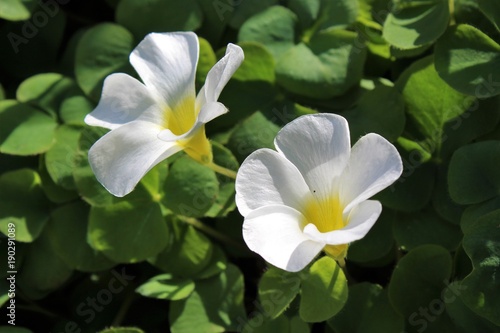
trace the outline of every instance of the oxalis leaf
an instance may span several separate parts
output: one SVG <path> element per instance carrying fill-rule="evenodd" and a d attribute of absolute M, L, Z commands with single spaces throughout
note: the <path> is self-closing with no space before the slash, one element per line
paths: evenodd
<path fill-rule="evenodd" d="M 433 42 L 445 31 L 448 25 L 449 15 L 448 0 L 431 0 L 427 1 L 413 0 L 408 1 L 395 1 L 393 8 L 387 17 L 383 27 L 383 36 L 388 42 L 397 47 L 404 49 L 410 49 Z"/>
<path fill-rule="evenodd" d="M 402 92 L 409 120 L 415 125 L 420 135 L 423 139 L 421 143 L 430 154 L 439 156 L 443 138 L 444 127 L 447 122 L 465 112 L 474 100 L 468 96 L 458 92 L 440 78 L 434 67 L 433 61 L 433 57 L 429 56 L 415 62 L 405 70 L 396 82 L 396 87 Z"/>
<path fill-rule="evenodd" d="M 435 52 L 435 59 L 436 69 L 442 79 L 455 89 L 465 94 L 471 95 L 480 98 L 486 98 L 500 94 L 500 87 L 498 83 L 500 80 L 500 45 L 478 29 L 465 24 L 461 24 L 449 28 L 436 45 Z"/>
<path fill-rule="evenodd" d="M 277 82 L 291 92 L 303 96 L 321 99 L 325 99 L 344 94 L 347 90 L 360 82 L 367 49 L 358 45 L 363 45 L 356 33 L 348 31 L 331 29 L 314 35 L 308 43 L 300 43 L 294 46 L 281 56 L 276 67 Z"/>
<path fill-rule="evenodd" d="M 115 262 L 126 263 L 132 263 L 142 261 L 157 254 L 165 248 L 168 242 L 168 230 L 165 222 L 161 214 L 160 206 L 156 203 L 144 203 L 140 204 L 124 201 L 115 204 L 101 207 L 92 207 L 90 213 L 89 220 L 88 235 L 89 243 L 95 250 L 100 251 L 107 257 Z"/>
<path fill-rule="evenodd" d="M 23 156 L 39 154 L 47 151 L 54 143 L 55 131 L 57 124 L 54 119 L 40 111 L 32 107 L 13 100 L 0 101 L 0 153 Z"/>
<path fill-rule="evenodd" d="M 465 251 L 472 260 L 474 269 L 471 274 L 464 278 L 462 282 L 464 286 L 464 290 L 461 297 L 465 304 L 476 313 L 497 325 L 500 325 L 500 300 L 497 296 L 500 285 L 498 278 L 500 270 L 500 209 L 481 217 L 474 226 L 465 234 L 463 243 Z"/>
<path fill-rule="evenodd" d="M 329 319 L 340 311 L 343 307 L 347 300 L 348 296 L 347 280 L 342 270 L 332 258 L 325 256 L 317 261 L 311 266 L 308 276 L 302 281 L 300 306 L 299 313 L 303 321 L 310 322 L 320 322 Z"/>
<path fill-rule="evenodd" d="M 498 171 L 498 166 L 500 162 L 500 141 L 485 141 L 472 144 L 459 148 L 452 157 L 449 168 L 448 179 L 450 196 L 456 202 L 460 204 L 473 204 L 482 202 L 500 195 L 500 175 Z"/>

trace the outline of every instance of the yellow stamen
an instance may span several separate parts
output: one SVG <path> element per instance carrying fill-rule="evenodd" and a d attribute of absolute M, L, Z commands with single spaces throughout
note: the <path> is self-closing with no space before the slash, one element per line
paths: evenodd
<path fill-rule="evenodd" d="M 172 109 L 168 108 L 165 112 L 165 128 L 168 128 L 174 135 L 181 135 L 189 131 L 194 126 L 198 114 L 200 110 L 196 108 L 195 100 L 194 97 L 188 97 L 177 103 Z M 195 160 L 203 164 L 208 164 L 212 162 L 213 158 L 211 145 L 206 136 L 204 126 L 202 126 L 190 137 L 184 140 L 178 142 L 189 156 Z"/>
<path fill-rule="evenodd" d="M 328 196 L 326 199 L 313 196 L 307 199 L 302 212 L 305 218 L 302 224 L 303 227 L 310 223 L 314 224 L 320 232 L 325 233 L 330 231 L 342 229 L 346 224 L 342 216 L 343 208 L 340 203 L 339 196 Z M 348 244 L 341 245 L 329 245 L 325 246 L 324 251 L 335 259 L 343 259 L 346 255 Z"/>
<path fill-rule="evenodd" d="M 188 97 L 178 102 L 172 109 L 168 108 L 165 111 L 165 128 L 168 128 L 173 134 L 177 135 L 181 135 L 185 133 L 191 129 L 194 124 L 196 120 L 197 114 L 200 111 L 195 109 L 195 99 L 192 97 Z"/>

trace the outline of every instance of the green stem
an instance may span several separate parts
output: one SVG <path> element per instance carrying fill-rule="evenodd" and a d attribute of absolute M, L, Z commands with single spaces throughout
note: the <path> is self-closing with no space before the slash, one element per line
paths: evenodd
<path fill-rule="evenodd" d="M 194 218 L 184 217 L 179 217 L 182 221 L 193 226 L 194 227 L 218 240 L 235 248 L 241 251 L 246 252 L 250 251 L 246 247 L 224 234 L 210 227 L 198 220 Z"/>
<path fill-rule="evenodd" d="M 455 9 L 455 3 L 454 5 L 455 0 L 449 0 L 449 5 L 450 21 L 450 25 L 454 25 L 456 23 L 455 21 L 455 17 L 454 13 Z"/>
<path fill-rule="evenodd" d="M 113 321 L 111 326 L 115 327 L 119 327 L 123 321 L 132 303 L 136 296 L 135 291 L 132 290 L 126 297 L 122 303 Z"/>
<path fill-rule="evenodd" d="M 236 178 L 237 173 L 235 171 L 222 167 L 212 162 L 206 165 L 214 171 L 218 173 L 233 179 L 237 179 Z"/>

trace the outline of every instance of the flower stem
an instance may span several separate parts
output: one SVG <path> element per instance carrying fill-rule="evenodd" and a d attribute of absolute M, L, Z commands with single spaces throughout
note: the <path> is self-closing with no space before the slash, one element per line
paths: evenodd
<path fill-rule="evenodd" d="M 112 326 L 120 326 L 126 315 L 132 303 L 136 296 L 135 292 L 133 291 L 131 292 L 129 292 L 129 293 L 122 302 L 122 303 L 112 323 Z"/>
<path fill-rule="evenodd" d="M 218 173 L 233 179 L 237 179 L 236 178 L 237 173 L 235 171 L 222 167 L 212 162 L 206 165 L 214 171 Z"/>
<path fill-rule="evenodd" d="M 182 221 L 193 226 L 194 227 L 220 241 L 223 243 L 230 245 L 239 250 L 245 252 L 249 252 L 248 248 L 224 234 L 210 227 L 198 220 L 194 218 L 184 217 L 178 216 Z"/>

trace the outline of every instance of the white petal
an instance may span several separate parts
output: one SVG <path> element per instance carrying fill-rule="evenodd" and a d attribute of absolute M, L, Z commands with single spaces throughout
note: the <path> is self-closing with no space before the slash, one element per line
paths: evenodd
<path fill-rule="evenodd" d="M 325 244 L 313 241 L 304 235 L 300 227 L 300 222 L 302 218 L 302 214 L 290 207 L 277 205 L 262 207 L 249 213 L 246 217 L 243 226 L 243 238 L 250 249 L 260 255 L 268 262 L 277 267 L 288 271 L 295 272 L 302 269 L 313 260 L 316 255 L 322 250 Z"/>
<path fill-rule="evenodd" d="M 188 98 L 195 98 L 195 88 L 194 84 L 199 48 L 198 40 L 196 34 L 189 32 L 179 32 L 175 33 L 151 33 L 146 36 L 133 51 L 130 56 L 130 61 L 133 66 L 148 88 L 155 91 L 159 99 L 163 100 L 170 108 L 174 109 L 176 104 Z"/>
<path fill-rule="evenodd" d="M 318 242 L 323 242 L 329 245 L 336 245 L 347 244 L 364 237 L 372 227 L 378 218 L 382 210 L 380 202 L 372 200 L 367 200 L 352 209 L 349 218 L 348 224 L 343 229 L 322 233 L 318 230 L 314 224 L 308 224 L 304 229 L 304 233 L 310 238 Z"/>
<path fill-rule="evenodd" d="M 160 140 L 156 137 L 162 128 L 148 122 L 139 121 L 135 121 L 124 125 L 106 134 L 93 145 L 89 151 L 89 162 L 97 178 L 105 188 L 115 196 L 121 197 L 131 192 L 143 176 L 158 163 L 181 149 L 176 143 L 168 143 Z"/>
<path fill-rule="evenodd" d="M 284 126 L 282 130 L 277 134 L 275 141 L 275 145 L 280 152 L 299 169 L 311 191 L 317 195 L 322 196 L 329 196 L 337 190 L 335 183 L 336 179 L 342 172 L 347 162 L 350 152 L 350 142 L 349 131 L 347 121 L 342 117 L 337 115 L 324 113 L 322 114 L 306 115 L 298 118 Z"/>
<path fill-rule="evenodd" d="M 197 98 L 198 105 L 202 105 L 208 102 L 215 102 L 219 97 L 221 92 L 234 73 L 239 67 L 244 59 L 244 54 L 242 49 L 237 45 L 229 43 L 226 49 L 225 56 L 216 63 L 209 72 L 206 79 L 205 84 L 200 91 Z"/>
<path fill-rule="evenodd" d="M 236 180 L 236 202 L 241 215 L 246 216 L 251 211 L 263 206 L 276 204 L 280 204 L 299 209 L 302 205 L 303 198 L 310 192 L 303 178 L 295 166 L 275 151 L 268 149 L 259 149 L 246 158 L 239 169 Z"/>
<path fill-rule="evenodd" d="M 371 133 L 359 139 L 352 149 L 350 158 L 341 179 L 340 188 L 340 196 L 342 205 L 345 207 L 344 212 L 348 212 L 350 208 L 367 199 L 390 185 L 400 177 L 403 169 L 401 158 L 396 148 L 384 138 L 377 134 Z"/>
<path fill-rule="evenodd" d="M 99 103 L 92 113 L 86 116 L 85 121 L 88 125 L 104 127 L 104 128 L 113 129 L 138 118 L 156 123 L 161 122 L 161 110 L 154 98 L 143 84 L 134 78 L 124 73 L 117 73 L 108 76 L 104 81 L 102 94 Z"/>

